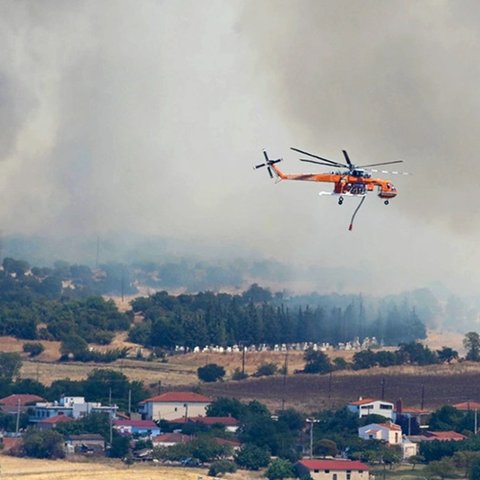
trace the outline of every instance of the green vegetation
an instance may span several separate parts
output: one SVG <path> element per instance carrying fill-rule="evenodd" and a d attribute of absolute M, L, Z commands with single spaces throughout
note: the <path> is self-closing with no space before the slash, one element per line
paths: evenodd
<path fill-rule="evenodd" d="M 201 381 L 208 382 L 215 382 L 222 379 L 225 375 L 225 370 L 222 366 L 212 363 L 211 363 L 197 369 L 197 373 L 198 377 Z"/>

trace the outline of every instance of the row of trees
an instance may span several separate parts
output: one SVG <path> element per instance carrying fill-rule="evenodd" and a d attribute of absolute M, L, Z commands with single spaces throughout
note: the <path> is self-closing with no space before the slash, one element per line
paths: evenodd
<path fill-rule="evenodd" d="M 389 344 L 412 341 L 426 336 L 425 327 L 413 310 L 409 309 L 404 310 L 394 307 L 372 319 L 367 318 L 360 298 L 343 308 L 337 307 L 327 310 L 321 307 L 312 308 L 305 306 L 290 310 L 269 294 L 262 295 L 263 288 L 253 286 L 241 295 L 217 294 L 205 292 L 194 295 L 171 296 L 166 292 L 159 292 L 149 298 L 138 298 L 132 302 L 133 311 L 143 315 L 145 321 L 133 327 L 130 332 L 130 340 L 144 345 L 171 348 L 178 344 L 189 348 L 213 344 L 219 345 L 246 344 L 271 344 L 305 342 L 327 342 L 333 344 L 350 341 L 356 338 L 375 337 Z"/>

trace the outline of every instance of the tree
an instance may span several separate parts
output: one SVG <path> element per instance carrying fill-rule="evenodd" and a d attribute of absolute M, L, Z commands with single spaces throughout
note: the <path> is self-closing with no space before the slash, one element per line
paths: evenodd
<path fill-rule="evenodd" d="M 205 382 L 215 382 L 221 378 L 222 380 L 225 375 L 225 369 L 221 366 L 214 363 L 211 363 L 197 369 L 197 374 L 199 379 Z"/>
<path fill-rule="evenodd" d="M 88 347 L 88 344 L 83 338 L 76 334 L 70 334 L 65 336 L 61 343 L 60 350 L 63 359 L 67 359 L 70 354 L 74 357 L 87 351 Z"/>
<path fill-rule="evenodd" d="M 270 464 L 265 474 L 266 477 L 270 480 L 281 480 L 285 478 L 291 478 L 295 477 L 295 474 L 292 463 L 287 460 L 283 459 L 274 459 Z"/>
<path fill-rule="evenodd" d="M 244 468 L 248 470 L 258 470 L 265 467 L 269 464 L 270 460 L 270 455 L 268 451 L 255 445 L 249 444 L 244 444 L 241 448 L 235 455 L 234 459 L 239 466 Z"/>
<path fill-rule="evenodd" d="M 480 459 L 475 459 L 472 463 L 470 467 L 469 476 L 469 480 L 480 480 Z"/>
<path fill-rule="evenodd" d="M 458 359 L 458 352 L 449 347 L 443 346 L 441 350 L 437 350 L 437 354 L 439 359 L 442 363 L 451 363 L 452 360 Z"/>
<path fill-rule="evenodd" d="M 0 352 L 0 380 L 4 380 L 10 383 L 14 377 L 18 376 L 22 365 L 20 354 L 12 352 Z"/>
<path fill-rule="evenodd" d="M 465 335 L 463 342 L 464 347 L 467 351 L 466 359 L 473 361 L 480 361 L 480 335 L 476 332 L 470 332 Z"/>
<path fill-rule="evenodd" d="M 63 436 L 59 433 L 55 431 L 42 431 L 31 429 L 24 434 L 23 439 L 23 450 L 25 455 L 30 457 L 55 459 L 60 458 L 64 458 L 65 454 L 63 447 Z"/>
<path fill-rule="evenodd" d="M 239 420 L 247 411 L 247 407 L 243 404 L 237 399 L 224 397 L 219 397 L 207 406 L 207 416 L 212 417 L 231 416 Z"/>
<path fill-rule="evenodd" d="M 313 454 L 321 456 L 330 456 L 335 457 L 338 453 L 338 449 L 336 444 L 334 441 L 327 439 L 322 439 L 314 443 L 313 448 Z"/>
<path fill-rule="evenodd" d="M 419 464 L 423 463 L 425 460 L 425 458 L 423 456 L 419 455 L 413 455 L 409 457 L 408 457 L 407 461 L 412 465 L 412 470 L 414 470 L 416 465 Z"/>
<path fill-rule="evenodd" d="M 34 343 L 25 343 L 23 346 L 23 351 L 27 353 L 29 353 L 30 357 L 34 357 L 39 355 L 44 351 L 44 347 L 41 343 L 37 342 L 32 342 Z"/>
<path fill-rule="evenodd" d="M 454 469 L 452 462 L 450 458 L 443 458 L 445 459 L 430 462 L 425 468 L 423 472 L 427 478 L 431 479 L 435 478 L 439 478 L 442 480 L 446 478 L 451 478 L 455 476 Z"/>
<path fill-rule="evenodd" d="M 332 366 L 328 357 L 324 352 L 312 350 L 314 348 L 310 348 L 305 351 L 304 358 L 306 362 L 304 369 L 304 373 L 327 373 L 332 371 Z"/>
<path fill-rule="evenodd" d="M 130 441 L 129 437 L 120 435 L 118 434 L 114 434 L 111 447 L 109 453 L 110 457 L 117 458 L 123 458 L 127 455 L 130 450 Z"/>
<path fill-rule="evenodd" d="M 464 414 L 458 410 L 454 407 L 449 405 L 445 405 L 432 413 L 431 418 L 429 422 L 429 426 L 433 431 L 437 430 L 444 431 L 455 430 L 459 430 L 459 426 L 464 418 Z"/>

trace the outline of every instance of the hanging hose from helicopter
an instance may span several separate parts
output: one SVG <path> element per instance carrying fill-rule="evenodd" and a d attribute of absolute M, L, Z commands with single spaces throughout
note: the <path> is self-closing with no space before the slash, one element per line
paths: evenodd
<path fill-rule="evenodd" d="M 363 196 L 355 210 L 352 216 L 348 231 L 352 231 L 353 227 L 353 223 L 356 215 L 363 203 L 366 198 L 366 196 Z"/>

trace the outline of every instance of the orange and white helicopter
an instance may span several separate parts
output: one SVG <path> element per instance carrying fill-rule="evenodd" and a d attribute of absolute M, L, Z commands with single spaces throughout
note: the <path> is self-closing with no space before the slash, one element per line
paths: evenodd
<path fill-rule="evenodd" d="M 351 162 L 347 152 L 343 150 L 346 163 L 342 163 L 324 158 L 308 152 L 295 148 L 291 147 L 292 150 L 316 159 L 299 159 L 302 161 L 329 167 L 331 168 L 346 169 L 342 171 L 334 171 L 330 173 L 304 174 L 287 174 L 283 172 L 275 165 L 283 159 L 270 160 L 266 151 L 264 151 L 265 163 L 260 164 L 255 166 L 254 169 L 266 167 L 271 178 L 277 177 L 278 180 L 291 180 L 333 183 L 334 187 L 333 192 L 320 192 L 320 195 L 333 195 L 338 196 L 338 204 L 342 206 L 345 196 L 362 197 L 362 199 L 354 213 L 352 219 L 349 229 L 352 229 L 354 217 L 364 200 L 368 192 L 372 191 L 377 187 L 379 197 L 384 200 L 384 204 L 388 205 L 390 200 L 398 194 L 397 190 L 391 181 L 378 178 L 372 178 L 371 172 L 376 172 L 379 170 L 365 169 L 369 167 L 402 163 L 402 160 L 397 161 L 385 162 L 356 166 Z M 407 175 L 409 173 L 401 172 L 390 172 L 382 171 L 382 173 L 389 173 Z"/>

